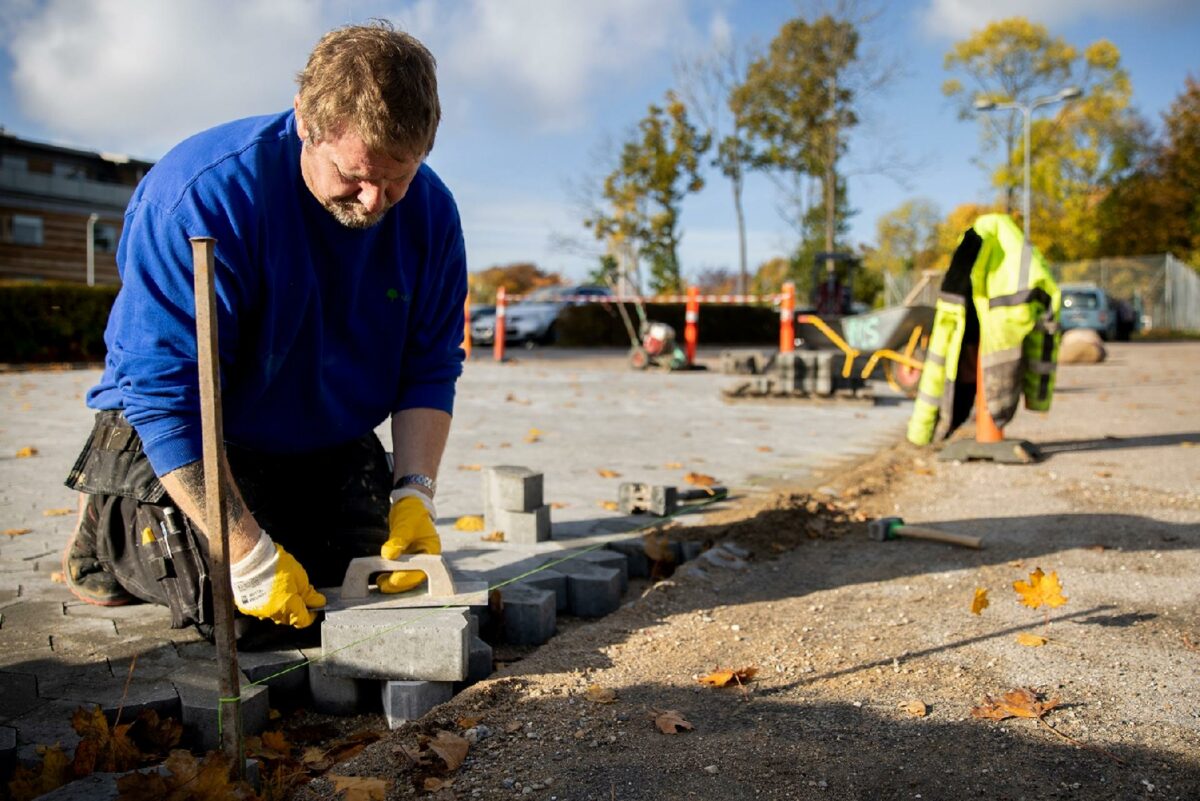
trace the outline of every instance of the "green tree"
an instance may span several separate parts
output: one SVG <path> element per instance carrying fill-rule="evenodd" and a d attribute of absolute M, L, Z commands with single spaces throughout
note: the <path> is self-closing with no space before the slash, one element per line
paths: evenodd
<path fill-rule="evenodd" d="M 935 204 L 927 199 L 918 198 L 906 201 L 895 209 L 881 216 L 876 222 L 876 244 L 864 252 L 862 260 L 864 275 L 873 276 L 883 288 L 892 284 L 898 289 L 906 292 L 921 271 L 932 268 L 938 257 L 938 227 L 940 223 L 940 213 Z"/>
<path fill-rule="evenodd" d="M 664 106 L 652 104 L 634 133 L 621 148 L 618 166 L 605 178 L 602 194 L 608 208 L 584 222 L 599 239 L 606 240 L 617 250 L 627 246 L 632 249 L 634 260 L 648 262 L 654 292 L 679 292 L 682 286 L 678 250 L 681 234 L 679 227 L 680 205 L 686 194 L 703 189 L 704 181 L 699 171 L 701 157 L 710 147 L 711 139 L 689 122 L 686 106 L 674 92 L 668 92 Z"/>
<path fill-rule="evenodd" d="M 786 22 L 769 46 L 767 53 L 750 64 L 745 81 L 735 89 L 730 103 L 741 125 L 749 132 L 754 147 L 753 164 L 757 167 L 808 174 L 821 179 L 823 200 L 823 246 L 826 253 L 834 251 L 839 226 L 848 210 L 845 204 L 843 182 L 838 173 L 838 163 L 846 148 L 847 132 L 859 121 L 853 107 L 855 96 L 847 73 L 856 60 L 859 35 L 853 22 L 826 15 L 813 22 L 798 18 Z"/>

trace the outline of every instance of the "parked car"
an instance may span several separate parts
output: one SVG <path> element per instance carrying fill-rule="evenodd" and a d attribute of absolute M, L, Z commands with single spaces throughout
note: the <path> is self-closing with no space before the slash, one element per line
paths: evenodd
<path fill-rule="evenodd" d="M 1104 341 L 1116 340 L 1118 332 L 1118 314 L 1115 304 L 1105 291 L 1093 284 L 1065 284 L 1060 287 L 1062 302 L 1062 307 L 1060 319 L 1062 331 L 1078 328 L 1090 329 L 1096 331 Z"/>
<path fill-rule="evenodd" d="M 563 300 L 572 296 L 597 297 L 611 297 L 612 293 L 608 288 L 595 285 L 561 285 L 541 288 L 533 291 L 522 300 L 506 307 L 505 324 L 505 341 L 530 344 L 553 344 L 557 335 L 556 323 L 562 310 L 570 306 L 584 304 L 586 300 Z M 495 334 L 495 312 L 493 307 L 489 313 L 472 313 L 471 332 L 473 341 L 485 345 L 493 342 Z"/>

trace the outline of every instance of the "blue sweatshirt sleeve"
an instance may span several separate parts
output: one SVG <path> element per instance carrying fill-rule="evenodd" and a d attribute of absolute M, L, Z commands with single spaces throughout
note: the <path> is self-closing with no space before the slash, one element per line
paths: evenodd
<path fill-rule="evenodd" d="M 156 474 L 160 476 L 202 458 L 192 256 L 189 233 L 178 219 L 152 202 L 143 200 L 129 207 L 117 258 L 123 268 L 123 286 L 114 305 L 106 335 L 110 363 L 126 417 L 140 435 L 146 453 Z M 237 348 L 235 284 L 221 257 L 218 241 L 215 279 L 218 333 L 222 373 Z"/>
<path fill-rule="evenodd" d="M 413 315 L 404 353 L 403 379 L 393 412 L 413 408 L 431 408 L 453 414 L 456 380 L 461 374 L 465 354 L 462 345 L 464 330 L 464 308 L 467 290 L 467 273 L 465 247 L 459 215 L 451 200 L 447 221 L 441 238 L 439 252 L 430 262 L 425 281 L 428 289 L 420 293 L 417 313 Z"/>

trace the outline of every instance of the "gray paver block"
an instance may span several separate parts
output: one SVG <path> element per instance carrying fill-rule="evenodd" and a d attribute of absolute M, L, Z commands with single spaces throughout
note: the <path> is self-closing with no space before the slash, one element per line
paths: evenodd
<path fill-rule="evenodd" d="M 505 640 L 512 644 L 540 645 L 552 637 L 556 629 L 556 597 L 554 593 L 518 582 L 500 588 L 503 607 L 502 613 Z"/>
<path fill-rule="evenodd" d="M 215 663 L 207 664 L 196 662 L 187 665 L 170 676 L 179 696 L 185 740 L 207 750 L 218 748 L 220 744 L 218 722 L 219 698 L 217 670 Z M 246 735 L 257 734 L 265 728 L 269 714 L 269 696 L 266 686 L 250 684 L 243 675 L 240 690 L 241 703 L 242 729 Z M 221 714 L 231 714 L 232 704 L 225 704 Z"/>
<path fill-rule="evenodd" d="M 469 645 L 469 657 L 468 674 L 464 682 L 466 686 L 488 678 L 494 670 L 493 649 L 488 643 L 477 636 L 472 636 Z"/>
<path fill-rule="evenodd" d="M 600 617 L 611 613 L 619 607 L 621 595 L 621 573 L 618 569 L 594 565 L 578 560 L 572 560 L 559 566 L 560 570 L 566 574 L 568 597 L 571 614 L 580 617 Z"/>
<path fill-rule="evenodd" d="M 78 704 L 56 701 L 43 701 L 38 707 L 10 723 L 17 729 L 18 751 L 18 762 L 28 767 L 35 767 L 41 760 L 41 756 L 35 752 L 38 746 L 60 746 L 68 755 L 72 753 L 80 738 L 71 725 L 71 718 Z"/>
<path fill-rule="evenodd" d="M 55 689 L 45 689 L 40 693 L 41 697 L 70 702 L 82 706 L 99 706 L 110 722 L 115 721 L 119 709 L 123 720 L 130 721 L 140 712 L 151 708 L 161 717 L 181 718 L 181 711 L 178 693 L 172 681 L 165 679 L 140 680 L 136 677 L 126 686 L 125 678 L 110 677 L 99 681 L 83 681 L 73 684 L 58 684 Z"/>
<path fill-rule="evenodd" d="M 700 541 L 684 541 L 679 543 L 680 549 L 680 555 L 681 561 L 685 562 L 690 561 L 698 557 L 704 550 L 704 543 Z"/>
<path fill-rule="evenodd" d="M 485 522 L 485 527 L 490 531 L 498 530 L 504 532 L 504 542 L 514 544 L 533 544 L 550 540 L 552 535 L 549 505 L 542 505 L 530 511 L 493 510 L 493 516 L 490 522 Z"/>
<path fill-rule="evenodd" d="M 324 670 L 331 675 L 355 678 L 404 679 L 439 681 L 459 681 L 467 676 L 469 653 L 469 629 L 465 606 L 446 609 L 347 610 L 328 613 L 321 631 Z"/>
<path fill-rule="evenodd" d="M 17 729 L 7 726 L 0 726 L 0 781 L 5 781 L 10 778 L 15 768 L 17 747 Z"/>
<path fill-rule="evenodd" d="M 486 468 L 483 475 L 483 487 L 485 503 L 485 509 L 524 512 L 532 511 L 544 504 L 543 493 L 543 474 L 522 466 L 496 466 Z"/>
<path fill-rule="evenodd" d="M 568 610 L 567 583 L 565 574 L 552 568 L 545 568 L 534 574 L 521 579 L 521 583 L 541 589 L 553 592 L 555 596 L 555 612 L 564 612 Z"/>
<path fill-rule="evenodd" d="M 629 569 L 629 559 L 623 554 L 612 550 L 602 549 L 579 553 L 572 561 L 579 562 L 586 562 L 593 565 L 617 569 L 621 575 L 621 595 L 628 589 Z"/>
<path fill-rule="evenodd" d="M 330 675 L 324 672 L 320 648 L 302 649 L 303 656 L 314 661 L 309 664 L 307 672 L 308 687 L 314 709 L 322 713 L 336 715 L 353 715 L 368 705 L 368 684 L 371 695 L 375 690 L 375 683 L 346 677 Z"/>
<path fill-rule="evenodd" d="M 383 708 L 390 729 L 395 729 L 408 721 L 420 718 L 437 705 L 449 701 L 453 695 L 452 683 L 443 681 L 392 680 L 383 682 L 381 696 Z"/>
<path fill-rule="evenodd" d="M 646 553 L 644 543 L 641 538 L 633 539 L 607 543 L 606 548 L 626 556 L 627 573 L 629 578 L 644 578 L 650 576 L 652 562 Z"/>
<path fill-rule="evenodd" d="M 20 672 L 0 671 L 0 719 L 7 720 L 24 714 L 38 705 L 37 680 L 34 675 Z"/>
<path fill-rule="evenodd" d="M 271 706 L 287 708 L 298 705 L 303 702 L 305 689 L 308 685 L 306 657 L 298 649 L 280 649 L 267 651 L 239 652 L 238 657 L 239 668 L 251 681 L 261 682 L 269 689 Z"/>

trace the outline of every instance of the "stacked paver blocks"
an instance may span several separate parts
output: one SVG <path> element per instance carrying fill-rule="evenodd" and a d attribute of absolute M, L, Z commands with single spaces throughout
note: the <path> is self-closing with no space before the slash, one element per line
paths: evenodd
<path fill-rule="evenodd" d="M 485 469 L 483 473 L 483 484 L 485 529 L 489 532 L 500 531 L 504 532 L 504 542 L 515 544 L 534 544 L 551 539 L 550 507 L 543 502 L 543 475 L 527 468 L 516 466 L 497 466 Z"/>

